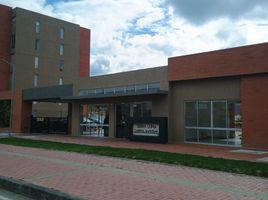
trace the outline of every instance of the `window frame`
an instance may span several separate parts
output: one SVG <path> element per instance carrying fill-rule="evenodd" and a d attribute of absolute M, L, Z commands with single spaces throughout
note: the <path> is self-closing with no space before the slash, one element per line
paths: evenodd
<path fill-rule="evenodd" d="M 59 85 L 63 85 L 63 77 L 60 77 L 59 80 Z"/>
<path fill-rule="evenodd" d="M 33 81 L 34 87 L 37 87 L 39 83 L 39 74 L 35 74 L 34 76 L 34 80 Z"/>
<path fill-rule="evenodd" d="M 62 57 L 64 54 L 64 44 L 60 44 L 59 52 Z"/>
<path fill-rule="evenodd" d="M 38 19 L 35 23 L 35 33 L 40 33 L 40 21 Z"/>
<path fill-rule="evenodd" d="M 231 103 L 237 104 L 237 103 L 241 104 L 241 101 L 238 99 L 223 99 L 217 100 L 219 99 L 206 100 L 202 100 L 198 99 L 200 100 L 188 100 L 184 101 L 184 142 L 187 143 L 202 143 L 200 144 L 205 143 L 200 140 L 200 132 L 206 131 L 210 131 L 211 133 L 211 142 L 204 142 L 206 143 L 205 144 L 217 145 L 230 146 L 228 135 L 229 134 L 228 132 L 242 131 L 242 128 L 230 127 L 229 118 L 229 110 L 228 105 Z M 225 102 L 226 118 L 226 123 L 225 127 L 215 127 L 213 122 L 214 120 L 214 103 L 217 102 Z M 210 102 L 210 119 L 211 117 L 210 126 L 208 127 L 203 127 L 199 126 L 199 102 Z M 187 111 L 186 110 L 186 106 L 187 102 L 195 102 L 196 106 L 197 124 L 197 126 L 186 126 L 186 115 Z M 227 140 L 226 144 L 219 144 L 213 141 L 215 134 L 218 131 L 226 131 Z M 191 130 L 195 130 L 196 132 L 197 142 L 189 141 L 187 138 L 186 132 Z M 241 144 L 231 144 L 231 146 L 241 146 Z"/>
<path fill-rule="evenodd" d="M 39 57 L 37 56 L 35 56 L 34 61 L 34 68 L 37 69 L 39 68 Z"/>
<path fill-rule="evenodd" d="M 65 31 L 65 30 L 62 26 L 60 29 L 60 39 L 64 39 Z"/>
<path fill-rule="evenodd" d="M 40 49 L 40 39 L 35 39 L 35 49 L 36 51 Z"/>

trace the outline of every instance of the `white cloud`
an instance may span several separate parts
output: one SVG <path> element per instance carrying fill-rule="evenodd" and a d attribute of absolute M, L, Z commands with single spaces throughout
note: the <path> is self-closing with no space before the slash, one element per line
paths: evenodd
<path fill-rule="evenodd" d="M 154 12 L 148 13 L 139 19 L 138 19 L 136 24 L 138 28 L 142 28 L 146 27 L 151 26 L 151 24 L 160 20 L 164 19 L 164 14 L 162 10 L 162 9 L 158 8 L 160 9 L 156 9 Z"/>
<path fill-rule="evenodd" d="M 48 4 L 45 0 L 12 0 L 0 0 L 0 3 L 15 7 L 16 6 L 24 8 L 76 23 L 86 28 L 90 28 L 92 33 L 91 40 L 91 72 L 94 74 L 124 71 L 134 69 L 166 65 L 168 57 L 230 47 L 267 41 L 268 25 L 268 16 L 264 9 L 257 5 L 252 7 L 251 11 L 249 6 L 245 6 L 244 18 L 236 15 L 232 18 L 233 14 L 224 13 L 213 19 L 208 12 L 209 21 L 202 17 L 202 24 L 198 26 L 173 12 L 178 10 L 179 3 L 175 9 L 170 4 L 166 4 L 166 0 L 80 0 L 56 1 L 52 4 Z M 184 14 L 189 17 L 189 12 Z M 184 12 L 190 9 L 186 8 Z"/>

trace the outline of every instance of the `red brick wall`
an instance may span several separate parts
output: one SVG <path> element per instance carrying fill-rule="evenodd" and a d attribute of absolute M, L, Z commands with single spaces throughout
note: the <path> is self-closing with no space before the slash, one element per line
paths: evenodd
<path fill-rule="evenodd" d="M 268 74 L 263 75 L 249 76 L 242 77 L 241 82 L 241 109 L 243 125 L 242 124 L 243 136 L 242 142 L 244 147 L 261 148 L 268 149 Z"/>
<path fill-rule="evenodd" d="M 0 100 L 6 100 L 11 99 L 11 91 L 5 90 L 7 91 L 0 91 Z"/>
<path fill-rule="evenodd" d="M 89 63 L 90 56 L 89 58 L 90 52 L 90 30 L 81 27 L 80 30 L 80 60 L 79 73 L 79 77 L 89 77 Z"/>
<path fill-rule="evenodd" d="M 171 81 L 182 80 L 195 79 L 226 76 L 241 75 L 257 73 L 268 72 L 268 43 L 264 43 L 262 44 L 252 45 L 222 50 L 202 53 L 184 56 L 169 58 L 168 61 L 168 80 Z"/>
<path fill-rule="evenodd" d="M 29 128 L 29 122 L 32 111 L 32 103 L 30 102 L 24 102 L 22 99 L 22 92 L 21 90 L 17 90 L 14 92 L 12 105 L 13 105 L 12 125 L 12 131 L 16 133 L 24 133 L 22 132 L 27 131 L 29 130 L 24 130 Z"/>
<path fill-rule="evenodd" d="M 3 59 L 9 62 L 10 62 L 10 51 L 11 31 L 11 20 L 12 10 L 11 8 L 6 6 L 0 5 L 0 87 L 0 91 L 8 90 L 9 88 L 9 65 L 1 61 L 1 59 Z"/>

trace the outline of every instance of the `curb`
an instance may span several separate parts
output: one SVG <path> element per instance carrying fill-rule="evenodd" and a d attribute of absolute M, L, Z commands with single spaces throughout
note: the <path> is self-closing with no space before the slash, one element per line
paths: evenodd
<path fill-rule="evenodd" d="M 67 194 L 57 190 L 50 188 L 48 188 L 30 183 L 20 180 L 16 180 L 12 178 L 0 176 L 0 188 L 1 188 L 17 193 L 36 199 L 41 200 L 52 200 L 50 199 L 57 200 L 83 200 L 82 198 Z"/>

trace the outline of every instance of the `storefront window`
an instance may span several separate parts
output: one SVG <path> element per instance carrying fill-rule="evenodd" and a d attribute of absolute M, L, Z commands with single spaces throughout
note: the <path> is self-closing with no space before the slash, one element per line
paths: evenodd
<path fill-rule="evenodd" d="M 226 102 L 224 101 L 217 101 L 213 102 L 213 127 L 223 128 L 227 127 L 227 117 Z"/>
<path fill-rule="evenodd" d="M 232 145 L 237 146 L 241 145 L 242 130 L 241 129 L 242 121 L 240 111 L 240 102 L 236 101 L 222 100 L 215 101 L 189 101 L 185 102 L 185 141 L 190 142 L 211 144 Z"/>
<path fill-rule="evenodd" d="M 210 127 L 211 125 L 211 103 L 208 101 L 199 101 L 198 104 L 198 126 L 201 127 Z"/>
<path fill-rule="evenodd" d="M 185 123 L 186 127 L 190 126 L 192 127 L 196 127 L 197 125 L 197 105 L 195 101 L 191 102 L 186 102 L 185 105 L 186 109 L 185 110 L 186 114 L 185 112 Z"/>
<path fill-rule="evenodd" d="M 108 137 L 109 121 L 109 116 L 108 105 L 94 105 L 84 104 L 80 106 L 80 123 L 81 133 L 79 134 L 101 137 Z"/>
<path fill-rule="evenodd" d="M 152 115 L 152 102 L 135 102 L 130 104 L 130 117 L 137 118 L 142 118 L 151 117 Z"/>

